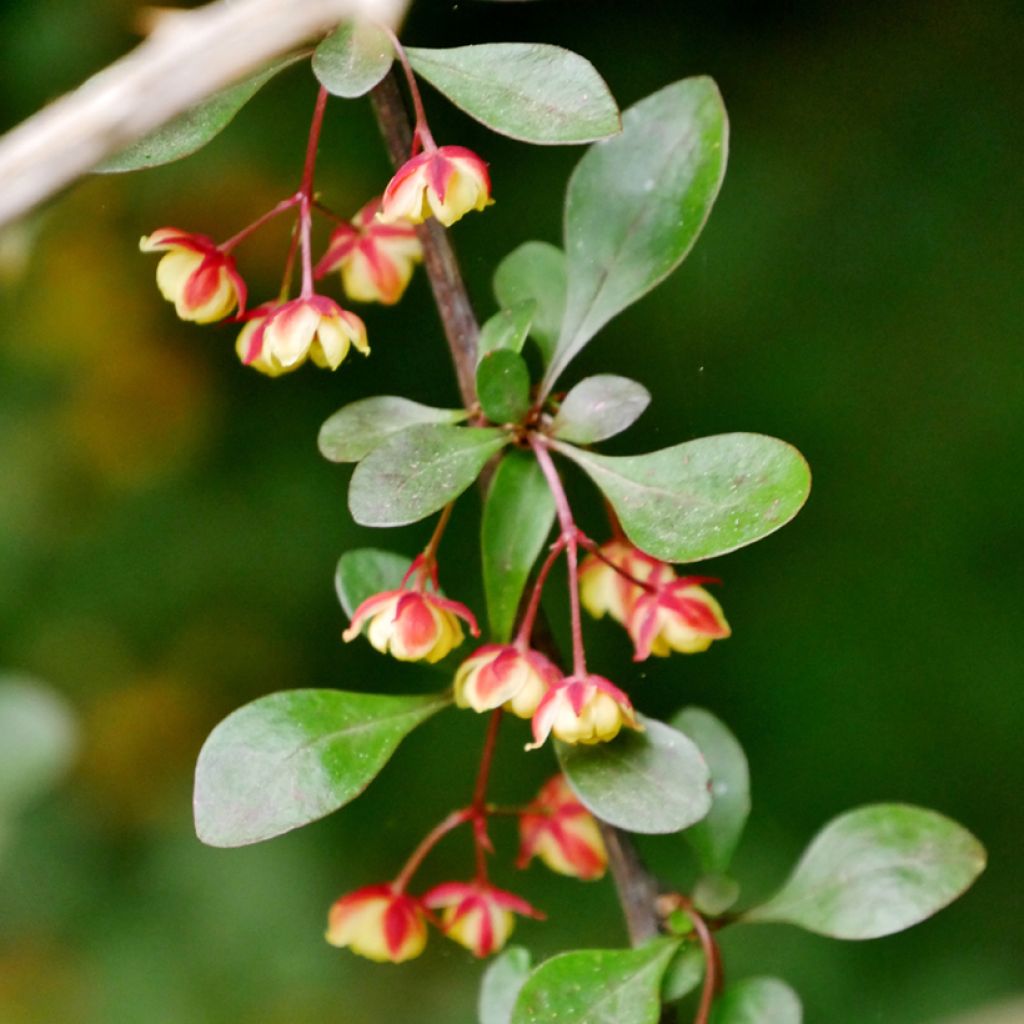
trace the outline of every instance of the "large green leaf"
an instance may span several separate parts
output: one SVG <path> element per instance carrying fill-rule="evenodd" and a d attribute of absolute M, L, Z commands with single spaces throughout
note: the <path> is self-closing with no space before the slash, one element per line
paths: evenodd
<path fill-rule="evenodd" d="M 522 594 L 531 569 L 542 549 L 555 517 L 554 499 L 536 459 L 529 452 L 509 451 L 502 459 L 496 470 L 485 502 L 481 533 L 482 567 L 490 628 L 494 641 L 505 642 L 510 638 Z"/>
<path fill-rule="evenodd" d="M 482 411 L 491 422 L 499 424 L 519 423 L 531 406 L 530 389 L 530 375 L 526 362 L 519 353 L 509 348 L 499 348 L 481 357 L 476 372 L 476 388 Z"/>
<path fill-rule="evenodd" d="M 565 953 L 548 960 L 533 971 L 519 995 L 512 1018 L 512 1024 L 656 1024 L 660 1014 L 660 987 L 663 974 L 678 945 L 678 940 L 662 939 L 637 949 L 625 950 L 587 950 Z"/>
<path fill-rule="evenodd" d="M 496 132 L 518 140 L 538 144 L 569 144 L 589 142 L 616 134 L 620 128 L 619 110 L 603 79 L 589 62 L 579 55 L 553 45 L 529 43 L 492 43 L 445 49 L 406 48 L 413 69 L 470 116 Z"/>
<path fill-rule="evenodd" d="M 798 996 L 789 985 L 779 979 L 771 977 L 756 977 L 742 980 L 728 986 L 714 1004 L 710 1024 L 802 1024 L 802 1007 Z"/>
<path fill-rule="evenodd" d="M 349 22 L 340 26 L 320 43 L 312 56 L 312 70 L 322 85 L 332 94 L 344 98 L 355 98 L 366 94 L 386 76 L 394 60 L 393 46 L 386 32 L 378 26 L 368 23 Z"/>
<path fill-rule="evenodd" d="M 986 852 L 976 838 L 959 824 L 931 810 L 900 804 L 877 804 L 850 811 L 833 820 L 815 837 L 786 883 L 770 901 L 743 914 L 743 920 L 792 923 L 820 934 L 843 939 L 870 939 L 901 931 L 931 916 L 964 892 L 985 868 Z"/>
<path fill-rule="evenodd" d="M 569 182 L 565 213 L 565 248 L 568 258 L 568 292 L 565 316 L 556 351 L 544 381 L 547 391 L 565 367 L 606 322 L 647 293 L 677 267 L 693 245 L 707 219 L 724 177 L 729 127 L 719 91 L 709 77 L 688 78 L 662 89 L 624 112 L 622 135 L 590 149 L 579 163 Z"/>
<path fill-rule="evenodd" d="M 507 948 L 490 962 L 483 976 L 478 1002 L 478 1014 L 479 1024 L 511 1024 L 513 1011 L 519 994 L 530 973 L 531 959 L 529 951 L 521 947 L 513 946 Z"/>
<path fill-rule="evenodd" d="M 349 491 L 349 507 L 355 521 L 363 526 L 392 527 L 416 522 L 437 511 L 456 498 L 472 484 L 488 460 L 509 441 L 508 435 L 497 429 L 465 428 L 443 424 L 428 424 L 410 427 L 388 438 L 359 463 L 352 476 Z"/>
<path fill-rule="evenodd" d="M 350 403 L 330 416 L 323 424 L 319 432 L 318 443 L 321 453 L 330 461 L 342 463 L 360 461 L 387 438 L 413 425 L 428 424 L 454 424 L 466 419 L 468 413 L 460 409 L 444 409 L 427 406 L 399 396 L 374 396 Z"/>
<path fill-rule="evenodd" d="M 495 295 L 502 306 L 511 309 L 527 301 L 533 301 L 535 305 L 530 333 L 537 343 L 546 364 L 550 361 L 561 328 L 566 302 L 566 258 L 561 250 L 547 242 L 529 241 L 519 246 L 504 258 L 495 271 L 493 282 Z"/>
<path fill-rule="evenodd" d="M 711 805 L 708 768 L 697 747 L 688 737 L 659 721 L 640 716 L 645 731 L 625 730 L 611 742 L 592 745 L 572 745 L 556 742 L 557 756 L 570 785 L 581 801 L 593 814 L 612 825 L 632 832 L 656 834 L 676 832 L 694 825 L 708 813 Z"/>
<path fill-rule="evenodd" d="M 263 841 L 324 817 L 357 797 L 382 769 L 404 736 L 449 703 L 448 695 L 386 696 L 329 690 L 306 689 L 276 693 L 258 699 L 233 712 L 214 729 L 201 749 L 196 769 L 194 800 L 195 825 L 198 837 L 210 846 L 235 847 Z"/>
<path fill-rule="evenodd" d="M 712 807 L 707 816 L 699 823 L 686 831 L 685 835 L 698 854 L 704 871 L 714 873 L 727 871 L 743 831 L 750 809 L 750 792 L 748 763 L 742 748 L 732 732 L 714 715 L 702 708 L 690 707 L 682 710 L 671 720 L 671 725 L 694 741 L 708 764 L 711 776 Z"/>
<path fill-rule="evenodd" d="M 120 173 L 156 167 L 189 156 L 203 147 L 224 130 L 242 108 L 271 79 L 286 68 L 302 59 L 304 55 L 292 55 L 276 61 L 261 71 L 214 95 L 108 159 L 93 169 L 97 173 Z"/>
<path fill-rule="evenodd" d="M 630 541 L 654 557 L 673 562 L 692 562 L 723 554 L 763 538 L 788 523 L 805 503 L 810 487 L 810 469 L 798 450 L 782 441 L 759 434 L 733 433 L 694 440 L 644 455 L 611 457 L 584 451 L 556 441 L 552 445 L 583 468 L 613 506 Z"/>
<path fill-rule="evenodd" d="M 349 551 L 342 555 L 338 563 L 335 576 L 335 588 L 340 602 L 346 614 L 351 618 L 355 610 L 364 600 L 380 592 L 398 589 L 404 576 L 411 564 L 411 559 L 399 554 L 374 548 L 363 548 Z"/>
<path fill-rule="evenodd" d="M 565 397 L 552 423 L 552 436 L 577 444 L 589 445 L 611 437 L 628 428 L 644 411 L 650 402 L 650 393 L 640 384 L 628 378 L 610 374 L 602 374 L 586 378 L 573 387 Z"/>

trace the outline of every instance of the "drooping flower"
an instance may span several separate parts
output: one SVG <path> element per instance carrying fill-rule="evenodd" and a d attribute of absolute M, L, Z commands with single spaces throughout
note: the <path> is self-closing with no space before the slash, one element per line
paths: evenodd
<path fill-rule="evenodd" d="M 471 210 L 482 210 L 492 203 L 487 165 L 473 152 L 461 146 L 443 146 L 422 152 L 402 165 L 386 187 L 378 217 L 384 224 L 405 221 L 419 224 L 432 215 L 447 228 Z"/>
<path fill-rule="evenodd" d="M 634 579 L 655 587 L 676 578 L 672 566 L 648 555 L 623 539 L 615 539 L 600 546 L 597 553 L 590 554 L 582 562 L 579 572 L 580 598 L 583 605 L 592 616 L 600 618 L 607 614 L 617 622 L 625 624 L 633 606 L 646 591 Z"/>
<path fill-rule="evenodd" d="M 643 661 L 652 654 L 663 657 L 674 651 L 685 653 L 697 653 L 708 649 L 714 640 L 726 638 L 731 632 L 721 607 L 715 598 L 699 584 L 710 581 L 702 576 L 677 579 L 641 596 L 630 610 L 626 625 L 635 646 L 634 661 Z"/>
<path fill-rule="evenodd" d="M 165 252 L 157 266 L 156 277 L 159 290 L 166 300 L 174 303 L 177 315 L 184 320 L 207 324 L 225 318 L 237 307 L 243 311 L 246 299 L 246 286 L 236 267 L 234 259 L 222 250 L 208 237 L 166 226 L 140 239 L 140 250 L 144 252 Z"/>
<path fill-rule="evenodd" d="M 259 308 L 240 333 L 236 348 L 243 362 L 271 376 L 276 376 L 296 369 L 309 359 L 322 368 L 337 369 L 353 346 L 364 355 L 370 353 L 363 320 L 327 297 L 315 295 L 278 304 L 265 304 Z"/>
<path fill-rule="evenodd" d="M 330 909 L 326 939 L 333 946 L 350 948 L 353 952 L 375 961 L 399 963 L 417 956 L 423 951 L 427 937 L 426 919 L 419 901 L 404 893 L 396 892 L 390 884 L 379 884 L 362 888 L 337 900 Z"/>
<path fill-rule="evenodd" d="M 527 749 L 535 749 L 541 746 L 552 732 L 559 739 L 571 744 L 593 744 L 613 739 L 623 727 L 642 729 L 628 696 L 603 677 L 589 674 L 584 676 L 569 676 L 548 692 L 540 703 L 532 719 L 533 742 Z"/>
<path fill-rule="evenodd" d="M 314 270 L 317 280 L 339 269 L 344 290 L 350 299 L 391 305 L 399 300 L 410 280 L 416 263 L 422 259 L 422 248 L 411 222 L 398 220 L 387 224 L 375 219 L 381 207 L 380 197 L 368 202 L 349 223 L 338 226 L 331 234 L 327 251 Z"/>
<path fill-rule="evenodd" d="M 412 590 L 398 589 L 379 593 L 367 599 L 356 609 L 349 627 L 342 634 L 346 643 L 358 636 L 364 624 L 369 620 L 368 639 L 372 646 L 382 653 L 389 653 L 399 660 L 437 662 L 464 641 L 464 634 L 458 618 L 465 620 L 474 636 L 479 636 L 479 627 L 471 611 L 463 604 L 443 598 L 435 594 Z"/>
<path fill-rule="evenodd" d="M 551 661 L 536 651 L 519 649 L 513 645 L 489 644 L 480 648 L 461 664 L 456 673 L 454 687 L 456 705 L 460 707 L 470 707 L 479 713 L 503 706 L 521 718 L 531 718 L 541 700 L 550 688 L 558 684 L 561 674 Z"/>
<path fill-rule="evenodd" d="M 451 882 L 438 885 L 423 897 L 422 904 L 431 909 L 442 909 L 441 926 L 447 936 L 465 947 L 478 957 L 487 957 L 504 946 L 513 930 L 515 922 L 515 914 L 541 919 L 545 916 L 520 897 L 484 882 L 465 882 Z"/>
<path fill-rule="evenodd" d="M 560 773 L 549 780 L 519 819 L 521 843 L 517 863 L 517 867 L 524 868 L 535 855 L 554 871 L 583 880 L 593 880 L 604 876 L 607 864 L 607 852 L 595 819 L 578 800 Z"/>

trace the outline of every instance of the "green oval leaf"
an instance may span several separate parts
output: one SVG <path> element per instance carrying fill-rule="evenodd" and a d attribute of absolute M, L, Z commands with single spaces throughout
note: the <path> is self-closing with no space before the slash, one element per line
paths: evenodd
<path fill-rule="evenodd" d="M 413 425 L 434 423 L 455 424 L 467 418 L 466 410 L 433 408 L 398 396 L 375 396 L 350 403 L 330 416 L 321 427 L 318 438 L 318 446 L 324 457 L 333 462 L 343 463 L 360 461 L 387 438 Z"/>
<path fill-rule="evenodd" d="M 508 442 L 508 435 L 497 429 L 475 428 L 428 424 L 410 427 L 388 438 L 359 463 L 354 472 L 349 486 L 349 507 L 354 520 L 363 526 L 394 527 L 416 522 L 437 511 L 456 498 L 472 484 L 488 460 Z"/>
<path fill-rule="evenodd" d="M 476 389 L 482 410 L 490 421 L 499 424 L 520 422 L 530 409 L 530 375 L 525 360 L 517 352 L 507 348 L 500 348 L 483 356 L 478 365 L 476 375 Z"/>
<path fill-rule="evenodd" d="M 785 442 L 759 434 L 733 433 L 694 440 L 648 454 L 625 457 L 611 457 L 583 451 L 556 441 L 552 446 L 581 466 L 612 504 L 630 541 L 652 556 L 670 562 L 692 562 L 723 554 L 764 538 L 790 521 L 804 504 L 810 489 L 810 469 L 800 453 Z"/>
<path fill-rule="evenodd" d="M 499 303 L 504 307 L 510 309 L 526 301 L 534 301 L 535 307 L 530 333 L 540 348 L 545 365 L 550 361 L 561 327 L 565 308 L 567 280 L 566 259 L 562 251 L 547 242 L 531 241 L 522 244 L 504 258 L 495 271 L 493 282 L 494 291 Z"/>
<path fill-rule="evenodd" d="M 669 963 L 662 981 L 661 998 L 664 1003 L 677 1002 L 698 987 L 704 976 L 704 956 L 701 947 L 693 943 L 688 943 L 683 945 Z"/>
<path fill-rule="evenodd" d="M 637 949 L 627 950 L 587 950 L 565 953 L 548 960 L 533 971 L 519 995 L 512 1018 L 512 1024 L 656 1024 L 660 1014 L 660 987 L 663 974 L 678 945 L 678 940 L 662 939 Z"/>
<path fill-rule="evenodd" d="M 398 589 L 404 576 L 411 564 L 411 558 L 381 549 L 364 548 L 349 551 L 342 555 L 338 563 L 335 576 L 335 589 L 343 609 L 350 619 L 361 603 L 375 594 L 385 591 Z"/>
<path fill-rule="evenodd" d="M 963 893 L 986 867 L 986 852 L 973 835 L 957 823 L 933 811 L 903 804 L 876 804 L 850 811 L 833 820 L 815 837 L 783 888 L 768 902 L 743 914 L 744 921 L 787 922 L 823 935 L 844 939 L 871 939 L 904 930 L 933 915 Z"/>
<path fill-rule="evenodd" d="M 477 349 L 479 358 L 499 349 L 507 349 L 517 353 L 521 351 L 529 333 L 537 303 L 530 298 L 514 305 L 510 308 L 501 310 L 486 321 L 481 327 Z"/>
<path fill-rule="evenodd" d="M 643 732 L 625 730 L 611 742 L 592 745 L 571 745 L 556 741 L 557 757 L 571 787 L 585 806 L 595 815 L 613 826 L 637 833 L 658 834 L 676 832 L 694 825 L 708 813 L 711 805 L 708 768 L 697 747 L 688 737 L 659 721 L 639 716 L 645 727 Z"/>
<path fill-rule="evenodd" d="M 445 49 L 405 48 L 414 70 L 469 115 L 497 133 L 533 144 L 572 144 L 589 142 L 611 136 L 620 130 L 619 110 L 603 79 L 589 61 L 575 53 L 553 45 L 528 43 L 492 43 Z"/>
<path fill-rule="evenodd" d="M 803 1016 L 800 999 L 790 986 L 779 979 L 771 977 L 756 977 L 742 980 L 728 986 L 715 1002 L 711 1016 L 711 1024 L 801 1024 Z"/>
<path fill-rule="evenodd" d="M 201 841 L 215 847 L 236 847 L 263 841 L 319 819 L 345 805 L 362 792 L 388 761 L 401 740 L 414 728 L 449 703 L 448 695 L 386 696 L 338 691 L 306 689 L 276 693 L 258 699 L 233 712 L 211 732 L 200 752 L 195 776 L 194 811 L 196 832 Z"/>
<path fill-rule="evenodd" d="M 312 70 L 319 81 L 331 94 L 344 98 L 355 98 L 365 95 L 386 76 L 394 60 L 393 46 L 386 32 L 374 24 L 362 22 L 350 22 L 340 26 L 317 46 L 312 58 Z"/>
<path fill-rule="evenodd" d="M 535 458 L 526 452 L 509 451 L 498 465 L 485 501 L 481 532 L 483 578 L 491 633 L 496 642 L 505 642 L 510 638 L 525 585 L 531 569 L 542 549 L 555 517 L 555 504 L 549 487 Z"/>
<path fill-rule="evenodd" d="M 513 1011 L 519 994 L 530 973 L 531 959 L 529 951 L 521 947 L 513 946 L 506 949 L 491 961 L 483 975 L 478 1003 L 479 1024 L 511 1024 Z"/>
<path fill-rule="evenodd" d="M 259 72 L 218 93 L 139 140 L 94 168 L 94 173 L 120 173 L 151 168 L 175 161 L 193 154 L 211 141 L 227 127 L 237 114 L 265 84 L 282 71 L 305 57 L 301 54 L 280 59 Z"/>
<path fill-rule="evenodd" d="M 711 776 L 712 807 L 707 816 L 684 834 L 697 853 L 703 870 L 713 875 L 727 871 L 744 829 L 750 810 L 750 788 L 748 763 L 742 748 L 732 732 L 714 715 L 702 708 L 690 707 L 682 710 L 671 720 L 671 725 L 694 741 L 708 764 Z"/>
<path fill-rule="evenodd" d="M 647 293 L 678 266 L 695 242 L 709 214 L 724 177 L 728 140 L 727 116 L 718 90 L 711 78 L 699 77 L 679 81 L 642 100 L 623 114 L 623 132 L 614 139 L 591 148 L 581 160 L 569 181 L 565 213 L 565 247 L 568 258 L 568 291 L 565 317 L 556 350 L 543 385 L 547 391 L 568 363 L 609 320 Z"/>
<path fill-rule="evenodd" d="M 637 382 L 617 375 L 603 374 L 586 378 L 573 387 L 565 397 L 552 423 L 551 435 L 560 439 L 578 444 L 589 445 L 611 437 L 625 430 L 640 417 L 650 403 L 651 397 L 647 389 Z"/>

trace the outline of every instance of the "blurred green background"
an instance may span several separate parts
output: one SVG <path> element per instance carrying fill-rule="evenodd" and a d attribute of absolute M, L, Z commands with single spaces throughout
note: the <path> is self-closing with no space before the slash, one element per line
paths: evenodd
<path fill-rule="evenodd" d="M 1019 442 L 1022 415 L 1019 94 L 1022 24 L 1017 2 L 794 3 L 418 2 L 405 37 L 424 46 L 516 38 L 563 43 L 592 59 L 623 106 L 684 75 L 709 72 L 718 80 L 733 122 L 729 175 L 711 221 L 685 267 L 643 303 L 612 323 L 571 367 L 566 382 L 601 369 L 639 377 L 656 399 L 638 426 L 607 450 L 638 451 L 724 430 L 757 430 L 791 440 L 810 458 L 816 485 L 808 508 L 780 534 L 712 565 L 735 636 L 703 656 L 633 667 L 623 633 L 589 623 L 593 667 L 630 688 L 644 712 L 666 715 L 685 702 L 708 706 L 733 726 L 751 758 L 755 807 L 736 868 L 748 900 L 768 894 L 821 823 L 850 806 L 884 799 L 923 803 L 962 821 L 989 847 L 990 868 L 964 900 L 914 931 L 867 944 L 833 942 L 776 926 L 723 934 L 728 976 L 775 972 L 801 992 L 811 1023 L 937 1022 L 1024 991 L 1024 886 L 1021 881 L 1024 704 L 1021 700 Z M 483 726 L 476 716 L 446 712 L 412 736 L 365 797 L 327 820 L 259 847 L 230 851 L 203 848 L 190 829 L 191 767 L 208 729 L 240 703 L 275 689 L 314 686 L 405 692 L 438 685 L 430 670 L 386 664 L 363 643 L 343 647 L 331 574 L 341 551 L 368 543 L 414 552 L 428 526 L 386 536 L 352 526 L 344 507 L 348 471 L 321 460 L 314 441 L 322 419 L 353 397 L 386 391 L 441 405 L 455 399 L 453 379 L 422 273 L 399 310 L 365 309 L 374 355 L 270 381 L 237 365 L 231 329 L 181 325 L 153 287 L 154 260 L 137 253 L 137 237 L 168 223 L 224 238 L 296 186 L 315 84 L 304 66 L 273 82 L 217 141 L 191 160 L 131 177 L 86 181 L 0 242 L 0 669 L 36 677 L 66 699 L 79 723 L 78 752 L 64 781 L 7 817 L 0 856 L 0 1024 L 280 1024 L 472 1021 L 479 967 L 457 946 L 435 937 L 423 959 L 403 968 L 372 966 L 322 942 L 326 906 L 341 893 L 388 876 L 420 836 L 469 789 Z M 427 91 L 438 141 L 469 145 L 491 162 L 497 206 L 453 229 L 478 313 L 491 313 L 490 275 L 500 256 L 530 237 L 558 242 L 564 182 L 580 151 L 530 148 L 489 134 Z M 138 6 L 130 0 L 12 0 L 0 12 L 3 117 L 11 125 L 131 46 Z M 516 936 L 541 955 L 573 946 L 626 943 L 610 881 L 585 889 L 535 867 L 518 878 L 502 864 L 495 876 L 549 911 L 548 924 L 523 923 Z M 389 171 L 365 101 L 330 105 L 318 179 L 326 202 L 352 212 L 385 183 Z M 478 501 L 467 498 L 445 543 L 449 592 L 481 607 L 474 560 Z M 552 769 L 549 751 L 523 757 L 520 728 L 504 735 L 494 788 L 498 799 L 523 800 Z M 274 291 L 285 241 L 284 227 L 259 235 L 241 254 L 256 300 Z M 682 840 L 643 841 L 650 862 L 680 885 L 694 873 Z M 425 881 L 461 875 L 468 850 L 455 838 L 429 863 Z M 584 525 L 601 530 L 595 493 L 572 479 Z M 495 838 L 509 859 L 515 838 L 498 826 Z"/>

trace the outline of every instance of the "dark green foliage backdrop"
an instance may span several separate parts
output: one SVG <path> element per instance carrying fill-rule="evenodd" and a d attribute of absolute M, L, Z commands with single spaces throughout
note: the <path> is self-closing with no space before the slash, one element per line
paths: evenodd
<path fill-rule="evenodd" d="M 644 665 L 640 708 L 664 716 L 685 702 L 706 705 L 732 725 L 751 759 L 755 808 L 737 867 L 749 898 L 768 894 L 815 828 L 842 809 L 879 799 L 922 803 L 962 821 L 989 847 L 991 867 L 964 901 L 913 932 L 869 944 L 841 944 L 766 925 L 724 939 L 729 976 L 776 972 L 802 992 L 811 1022 L 922 1024 L 1024 989 L 1024 893 L 1018 877 L 1024 779 L 1019 602 L 1022 546 L 1013 481 L 1020 468 L 1020 150 L 1013 147 L 1022 27 L 1013 2 L 767 5 L 574 3 L 498 4 L 420 0 L 405 37 L 424 46 L 510 38 L 564 43 L 594 61 L 623 107 L 679 76 L 707 72 L 718 80 L 732 119 L 731 159 L 723 193 L 695 252 L 671 281 L 604 330 L 565 378 L 606 370 L 638 377 L 655 396 L 639 426 L 607 451 L 642 450 L 725 430 L 757 430 L 793 441 L 810 459 L 816 483 L 808 508 L 777 537 L 715 563 L 734 637 L 703 656 Z M 0 1019 L 6 1024 L 205 1024 L 471 1020 L 478 970 L 459 948 L 436 940 L 423 960 L 402 969 L 376 967 L 330 949 L 320 939 L 327 905 L 340 892 L 379 879 L 469 784 L 482 724 L 470 714 L 445 713 L 412 737 L 365 798 L 323 823 L 263 846 L 229 852 L 202 848 L 190 832 L 191 763 L 208 728 L 243 700 L 280 688 L 311 686 L 424 691 L 438 682 L 428 669 L 386 667 L 364 643 L 343 648 L 331 574 L 341 551 L 367 542 L 414 551 L 428 527 L 387 536 L 351 526 L 344 505 L 347 472 L 316 454 L 318 424 L 345 400 L 384 390 L 439 405 L 455 400 L 455 386 L 422 276 L 398 311 L 367 310 L 373 357 L 270 382 L 236 365 L 231 331 L 180 325 L 152 287 L 153 264 L 135 253 L 138 235 L 167 223 L 223 237 L 294 187 L 315 85 L 301 68 L 271 85 L 218 141 L 190 161 L 134 177 L 86 182 L 0 246 L 0 567 L 0 667 L 30 672 L 68 696 L 81 720 L 83 750 L 68 781 L 21 817 L 0 854 Z M 427 91 L 436 137 L 473 147 L 491 162 L 497 206 L 453 231 L 480 315 L 492 312 L 489 277 L 500 256 L 529 237 L 559 242 L 563 184 L 580 151 L 532 149 L 488 134 Z M 126 0 L 19 0 L 0 14 L 4 101 L 10 124 L 125 49 L 134 5 Z M 520 927 L 522 940 L 541 951 L 625 942 L 609 882 L 583 890 L 533 868 L 519 885 L 552 919 Z M 319 178 L 327 202 L 354 211 L 388 174 L 366 104 L 330 106 Z M 510 729 L 498 757 L 497 797 L 522 798 L 551 770 L 548 752 L 522 757 L 524 735 Z M 637 680 L 624 635 L 592 625 L 593 666 L 615 680 Z M 284 236 L 273 230 L 241 255 L 257 298 L 273 289 Z M 442 553 L 453 567 L 476 563 L 473 498 L 461 505 Z M 683 884 L 692 871 L 681 840 L 644 842 L 652 864 Z M 600 530 L 600 509 L 583 479 L 572 478 L 584 525 Z M 460 870 L 466 852 L 456 839 L 438 858 L 436 876 Z M 446 589 L 480 609 L 479 587 L 452 574 Z"/>

